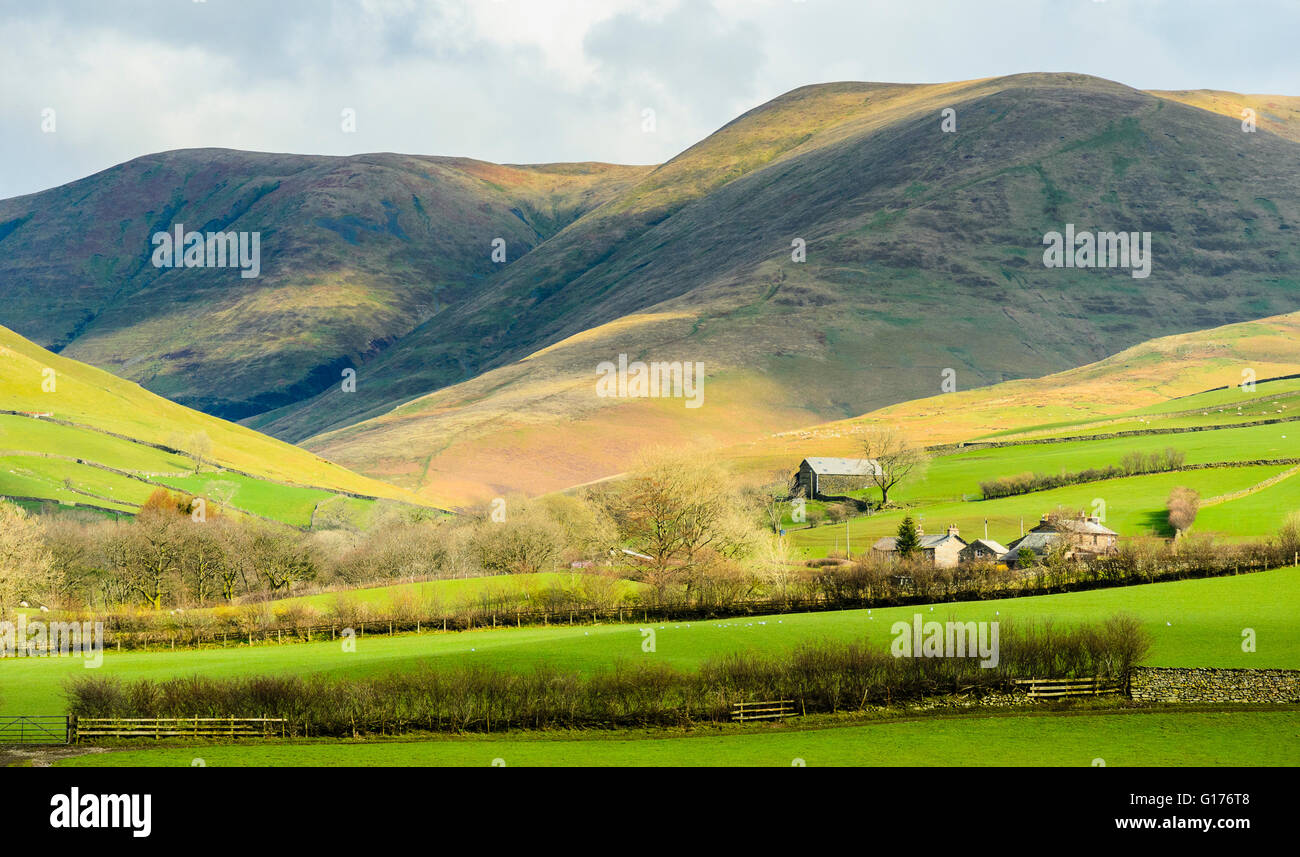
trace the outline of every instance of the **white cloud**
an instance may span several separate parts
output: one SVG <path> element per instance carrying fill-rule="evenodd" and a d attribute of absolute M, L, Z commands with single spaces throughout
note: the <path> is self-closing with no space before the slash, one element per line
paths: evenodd
<path fill-rule="evenodd" d="M 830 80 L 940 81 L 1037 70 L 1081 71 L 1149 88 L 1217 88 L 1294 94 L 1300 91 L 1290 40 L 1300 27 L 1300 9 L 1284 0 L 1262 0 L 1228 16 L 1208 0 L 1057 0 L 908 0 L 428 0 L 280 0 L 274 5 L 243 0 L 189 3 L 172 0 L 81 0 L 42 10 L 20 0 L 0 0 L 6 49 L 0 56 L 0 197 L 40 190 L 142 154 L 178 147 L 211 146 L 326 154 L 386 151 L 463 155 L 504 162 L 583 160 L 647 163 L 664 161 L 750 107 L 797 86 Z M 338 114 L 346 106 L 358 111 L 358 133 L 342 134 Z M 41 109 L 58 110 L 58 132 L 41 134 Z M 641 132 L 641 109 L 656 110 L 657 132 Z"/>

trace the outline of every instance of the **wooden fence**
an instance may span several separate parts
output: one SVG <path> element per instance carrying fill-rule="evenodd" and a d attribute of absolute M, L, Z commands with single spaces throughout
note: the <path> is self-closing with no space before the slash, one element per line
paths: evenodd
<path fill-rule="evenodd" d="M 202 738 L 285 737 L 287 722 L 280 718 L 95 718 L 71 715 L 67 719 L 67 731 L 71 741 L 81 742 L 84 738 L 111 737 L 151 737 L 157 739 L 168 737 Z"/>
<path fill-rule="evenodd" d="M 1103 694 L 1120 693 L 1121 687 L 1113 680 L 1097 676 L 1092 677 L 1071 679 L 1025 679 L 1015 680 L 1013 684 L 1027 689 L 1029 699 L 1049 699 L 1073 696 L 1093 696 Z"/>
<path fill-rule="evenodd" d="M 784 719 L 795 715 L 794 700 L 775 700 L 773 701 L 739 701 L 732 704 L 732 719 L 741 722 L 760 720 Z"/>

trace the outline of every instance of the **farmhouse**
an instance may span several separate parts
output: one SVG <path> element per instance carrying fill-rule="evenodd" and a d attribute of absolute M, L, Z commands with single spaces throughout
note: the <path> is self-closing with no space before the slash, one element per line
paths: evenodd
<path fill-rule="evenodd" d="M 1116 551 L 1118 534 L 1101 524 L 1099 517 L 1082 515 L 1076 518 L 1051 518 L 1044 516 L 1030 532 L 1010 544 L 1002 560 L 1013 566 L 1020 564 L 1022 552 L 1037 557 L 1047 554 L 1063 543 L 1067 545 L 1066 558 L 1090 558 Z"/>
<path fill-rule="evenodd" d="M 941 568 L 951 568 L 958 565 L 961 553 L 968 545 L 959 535 L 959 528 L 955 525 L 950 525 L 944 534 L 927 536 L 918 528 L 919 551 L 926 562 Z M 891 559 L 897 558 L 897 537 L 890 536 L 879 539 L 871 548 L 876 554 Z"/>
<path fill-rule="evenodd" d="M 804 459 L 801 463 L 796 478 L 796 487 L 802 490 L 804 496 L 811 499 L 824 495 L 834 495 L 869 487 L 873 476 L 883 475 L 883 470 L 875 459 L 860 459 L 816 457 Z"/>
<path fill-rule="evenodd" d="M 995 541 L 985 538 L 981 538 L 971 542 L 960 551 L 959 562 L 972 562 L 977 561 L 988 562 L 997 561 L 1008 553 L 1008 548 Z"/>

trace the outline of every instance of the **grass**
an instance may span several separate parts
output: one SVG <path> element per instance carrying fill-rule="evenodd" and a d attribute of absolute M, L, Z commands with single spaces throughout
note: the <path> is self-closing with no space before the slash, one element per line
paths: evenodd
<path fill-rule="evenodd" d="M 350 472 L 318 456 L 245 427 L 186 408 L 92 366 L 47 351 L 6 328 L 0 326 L 0 401 L 5 409 L 26 413 L 50 413 L 53 418 L 77 424 L 71 427 L 9 415 L 0 416 L 0 451 L 47 452 L 94 461 L 129 471 L 176 472 L 178 459 L 143 444 L 167 444 L 176 434 L 185 437 L 202 431 L 212 441 L 214 461 L 270 480 L 416 503 L 410 494 L 385 483 Z M 49 377 L 54 379 L 53 388 L 46 392 Z M 123 436 L 115 439 L 104 431 Z"/>
<path fill-rule="evenodd" d="M 1033 444 L 969 450 L 934 458 L 923 479 L 912 484 L 903 484 L 891 494 L 891 500 L 910 502 L 956 499 L 964 495 L 976 500 L 980 495 L 980 482 L 1029 471 L 1052 474 L 1118 465 L 1128 452 L 1161 452 L 1169 447 L 1184 452 L 1186 465 L 1300 457 L 1300 425 L 1277 424 L 1190 433 L 1155 435 L 1046 444 Z M 877 497 L 879 492 L 868 492 Z"/>
<path fill-rule="evenodd" d="M 1199 512 L 1194 528 L 1194 532 L 1230 532 L 1243 535 L 1261 537 L 1276 531 L 1276 521 L 1300 508 L 1300 474 L 1284 480 L 1253 494 L 1218 505 L 1204 508 Z"/>
<path fill-rule="evenodd" d="M 0 414 L 0 495 L 93 505 L 133 513 L 159 485 L 204 496 L 217 505 L 301 527 L 311 526 L 317 506 L 329 504 L 333 518 L 344 524 L 365 523 L 375 502 L 334 493 L 339 490 L 413 503 L 415 498 L 392 486 L 354 474 L 302 450 L 248 429 L 183 407 L 97 369 L 54 355 L 0 327 L 0 401 L 7 410 L 47 415 L 76 424 L 69 425 L 13 414 Z M 171 445 L 197 431 L 206 434 L 213 443 L 212 459 L 221 467 L 242 470 L 253 475 L 225 471 L 194 473 L 194 461 L 187 456 L 165 451 L 149 444 Z M 55 370 L 53 391 L 41 390 L 46 367 Z"/>
<path fill-rule="evenodd" d="M 678 668 L 695 668 L 705 659 L 738 650 L 783 652 L 806 640 L 868 639 L 883 647 L 891 641 L 890 624 L 910 620 L 915 612 L 931 613 L 927 607 L 898 607 L 655 625 L 656 652 L 642 652 L 640 624 L 545 627 L 358 638 L 355 652 L 344 652 L 338 643 L 327 642 L 181 651 L 105 653 L 101 672 L 126 679 L 161 678 L 199 674 L 213 676 L 325 673 L 354 674 L 401 671 L 449 659 L 524 671 L 543 663 L 565 669 L 586 670 L 605 668 L 618 659 L 658 658 Z M 1125 610 L 1139 618 L 1152 635 L 1153 645 L 1146 663 L 1157 666 L 1196 666 L 1300 668 L 1300 632 L 1294 617 L 1300 614 L 1300 568 L 1286 568 L 1249 575 L 1173 582 L 985 602 L 936 605 L 934 618 L 970 621 L 1051 619 L 1059 624 L 1097 620 Z M 0 714 L 42 714 L 63 712 L 62 682 L 85 668 L 78 658 L 0 660 Z M 1248 627 L 1257 633 L 1257 652 L 1241 651 L 1242 631 Z"/>
<path fill-rule="evenodd" d="M 316 505 L 336 495 L 321 489 L 278 484 L 231 473 L 201 473 L 178 477 L 169 477 L 163 480 L 168 486 L 210 498 L 219 497 L 235 508 L 302 527 L 310 526 Z"/>
<path fill-rule="evenodd" d="M 305 605 L 327 611 L 341 595 L 374 606 L 382 611 L 394 604 L 396 600 L 410 597 L 435 600 L 444 608 L 476 604 L 486 598 L 503 597 L 534 593 L 547 588 L 581 589 L 591 579 L 590 575 L 561 572 L 542 573 L 453 579 L 387 585 L 279 599 L 272 603 L 274 608 L 291 605 Z M 617 596 L 643 588 L 643 584 L 621 579 L 615 582 Z"/>
<path fill-rule="evenodd" d="M 1295 711 L 1242 711 L 1222 712 L 1119 711 L 1106 713 L 959 715 L 815 729 L 756 727 L 725 735 L 703 734 L 678 737 L 592 737 L 575 740 L 526 735 L 516 738 L 448 738 L 400 742 L 207 745 L 117 751 L 66 758 L 56 765 L 69 767 L 168 766 L 189 767 L 200 757 L 207 766 L 493 766 L 728 766 L 880 766 L 903 767 L 962 766 L 1092 766 L 1098 758 L 1107 766 L 1283 766 L 1300 764 L 1300 715 Z"/>

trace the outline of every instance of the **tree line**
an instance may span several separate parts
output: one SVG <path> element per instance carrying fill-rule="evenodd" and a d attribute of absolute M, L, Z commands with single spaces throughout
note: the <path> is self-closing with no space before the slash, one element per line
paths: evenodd
<path fill-rule="evenodd" d="M 385 506 L 367 530 L 344 527 L 306 531 L 199 504 L 195 498 L 158 488 L 133 518 L 112 520 L 66 514 L 32 516 L 18 506 L 0 501 L 0 616 L 24 601 L 72 610 L 162 609 L 189 608 L 279 597 L 313 587 L 352 587 L 398 581 L 542 572 L 563 569 L 601 570 L 659 588 L 696 592 L 713 580 L 744 575 L 744 567 L 774 553 L 765 529 L 766 503 L 761 489 L 743 486 L 718 463 L 688 453 L 648 452 L 625 480 L 569 494 L 530 499 L 522 496 L 503 497 L 453 517 L 411 507 Z"/>

